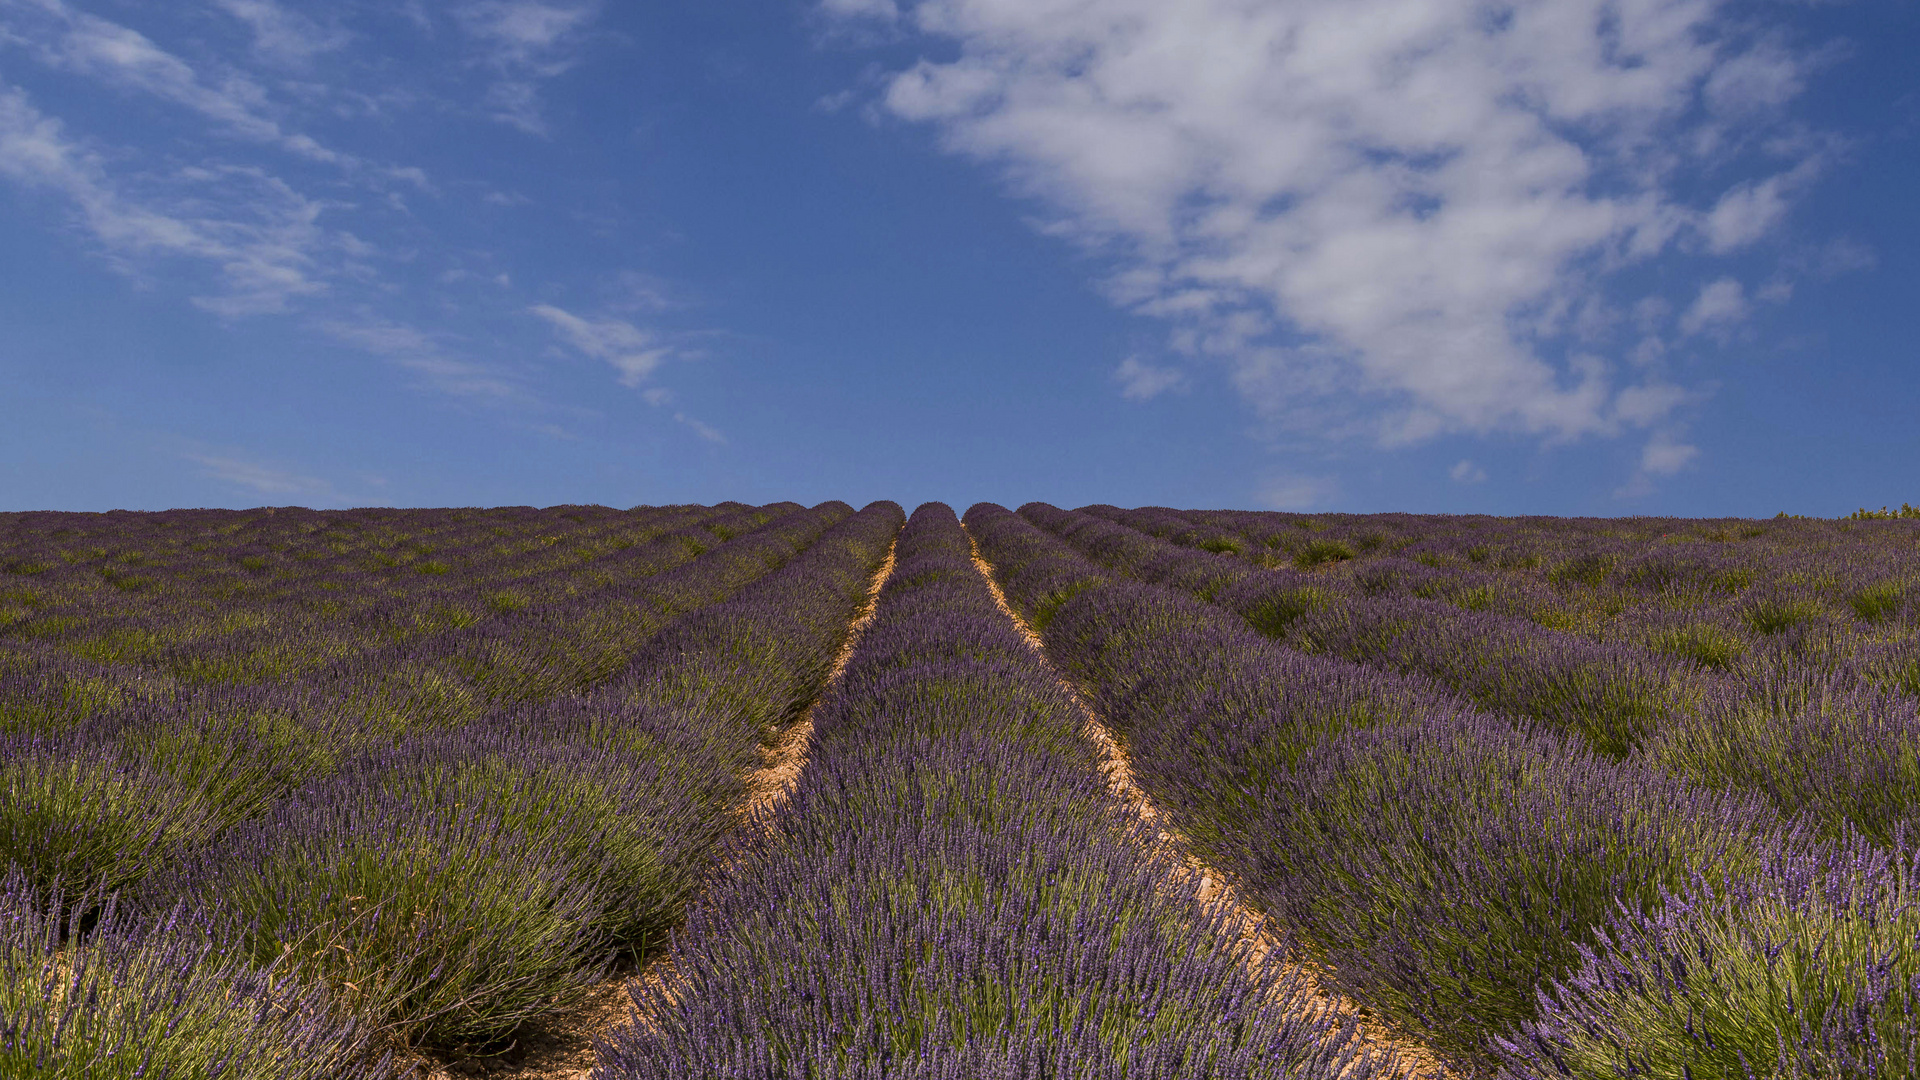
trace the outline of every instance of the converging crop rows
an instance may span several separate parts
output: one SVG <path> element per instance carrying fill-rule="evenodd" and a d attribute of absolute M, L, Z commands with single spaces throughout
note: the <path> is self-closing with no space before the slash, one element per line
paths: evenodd
<path fill-rule="evenodd" d="M 0 515 L 0 1076 L 94 1078 L 395 1078 L 487 1066 L 549 1076 L 524 1046 L 579 1044 L 597 1078 L 1220 1078 L 1906 1076 L 1920 1066 L 1920 522 L 1512 519 L 975 506 L 967 512 L 842 504 Z M 1108 783 L 1118 752 L 1147 816 Z M 624 983 L 629 1003 L 602 1023 L 591 1006 Z M 1243 903 L 1196 889 L 1197 866 Z"/>

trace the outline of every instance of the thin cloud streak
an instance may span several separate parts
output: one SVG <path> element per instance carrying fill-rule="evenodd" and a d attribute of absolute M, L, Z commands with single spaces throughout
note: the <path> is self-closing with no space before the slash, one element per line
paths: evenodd
<path fill-rule="evenodd" d="M 267 497 L 295 497 L 329 503 L 339 503 L 344 501 L 336 486 L 326 479 L 302 474 L 236 455 L 201 452 L 183 452 L 181 457 L 200 466 L 203 476 Z"/>
<path fill-rule="evenodd" d="M 129 258 L 144 256 L 187 257 L 213 265 L 226 288 L 193 299 L 198 306 L 225 317 L 283 311 L 294 298 L 325 292 L 326 284 L 314 275 L 322 256 L 342 257 L 365 248 L 352 237 L 322 229 L 317 220 L 324 207 L 262 170 L 241 166 L 184 168 L 148 185 L 152 191 L 134 193 L 108 175 L 99 155 L 67 137 L 62 122 L 39 111 L 22 90 L 0 84 L 0 175 L 24 186 L 63 195 L 74 207 L 77 219 L 109 257 L 125 267 Z"/>
<path fill-rule="evenodd" d="M 552 305 L 540 304 L 528 309 L 544 320 L 577 351 L 606 363 L 618 372 L 620 384 L 636 388 L 673 353 L 672 349 L 657 342 L 653 335 L 621 319 L 587 319 Z"/>

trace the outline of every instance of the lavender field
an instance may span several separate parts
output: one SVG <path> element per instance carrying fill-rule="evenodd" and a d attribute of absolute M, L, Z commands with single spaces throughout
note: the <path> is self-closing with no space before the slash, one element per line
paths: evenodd
<path fill-rule="evenodd" d="M 828 504 L 0 515 L 0 1077 L 257 1079 L 457 1076 L 639 1078 L 1593 1078 L 1898 1077 L 1920 1074 L 1920 521 L 1505 518 L 978 506 Z"/>

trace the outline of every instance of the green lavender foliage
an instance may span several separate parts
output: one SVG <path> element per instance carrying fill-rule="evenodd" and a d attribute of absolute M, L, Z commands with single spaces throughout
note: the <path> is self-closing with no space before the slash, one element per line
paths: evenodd
<path fill-rule="evenodd" d="M 208 912 L 179 908 L 137 923 L 109 898 L 87 893 L 67 904 L 58 896 L 44 900 L 17 869 L 0 880 L 0 1076 L 50 1080 L 133 1080 L 218 1078 L 222 1080 L 397 1080 L 398 1070 L 369 1050 L 366 1031 L 335 1011 L 329 998 L 274 968 L 255 968 L 236 950 L 233 938 Z"/>
<path fill-rule="evenodd" d="M 189 870 L 187 895 L 221 903 L 245 927 L 244 950 L 250 959 L 335 990 L 343 1008 L 405 1044 L 439 1050 L 490 1046 L 528 1019 L 578 1005 L 593 973 L 581 950 L 604 944 L 591 930 L 603 915 L 591 886 L 568 873 L 567 850 L 551 829 L 528 833 L 506 827 L 481 778 L 427 798 L 379 779 L 353 778 L 285 807 L 232 839 L 219 856 Z"/>
<path fill-rule="evenodd" d="M 1811 844 L 1786 836 L 1757 871 L 1736 879 L 1702 877 L 1649 914 L 1623 909 L 1600 931 L 1577 969 L 1542 993 L 1542 1018 L 1498 1042 L 1513 1078 L 1609 1080 L 1626 1075 L 1657 1080 L 1750 1076 L 1842 1080 L 1913 1076 L 1920 1067 L 1920 857 L 1909 844 L 1900 855 L 1853 835 L 1831 844 Z"/>

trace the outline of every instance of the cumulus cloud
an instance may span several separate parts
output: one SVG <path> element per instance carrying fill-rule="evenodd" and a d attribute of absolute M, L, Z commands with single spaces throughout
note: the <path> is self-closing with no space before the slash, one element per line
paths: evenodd
<path fill-rule="evenodd" d="M 924 59 L 886 80 L 879 104 L 896 118 L 933 125 L 950 151 L 997 165 L 1017 190 L 1051 207 L 1047 229 L 1112 255 L 1114 300 L 1172 323 L 1175 348 L 1225 359 L 1242 394 L 1285 423 L 1368 431 L 1388 444 L 1454 431 L 1520 430 L 1559 440 L 1654 423 L 1645 392 L 1621 410 L 1638 374 L 1571 341 L 1605 322 L 1610 272 L 1685 244 L 1729 252 L 1778 228 L 1793 184 L 1749 177 L 1700 206 L 1681 196 L 1737 132 L 1769 126 L 1802 85 L 1807 64 L 1774 40 L 1742 40 L 1730 0 L 1353 0 L 1027 0 L 918 0 L 902 22 L 958 48 L 954 59 Z M 822 9 L 852 18 L 872 5 L 845 0 Z M 1359 423 L 1353 402 L 1385 403 Z"/>
<path fill-rule="evenodd" d="M 542 304 L 529 309 L 546 321 L 574 348 L 585 355 L 604 361 L 619 372 L 619 380 L 624 386 L 637 387 L 673 353 L 672 348 L 659 342 L 654 335 L 623 320 L 611 318 L 592 319 L 579 316 L 558 307 Z"/>
<path fill-rule="evenodd" d="M 1654 492 L 1656 479 L 1671 476 L 1684 470 L 1698 458 L 1700 452 L 1698 447 L 1683 441 L 1675 430 L 1663 429 L 1654 432 L 1643 447 L 1638 467 L 1629 480 L 1614 492 L 1615 497 L 1629 499 L 1642 497 Z"/>
<path fill-rule="evenodd" d="M 1477 484 L 1485 481 L 1488 477 L 1486 471 L 1469 459 L 1463 459 L 1452 467 L 1449 471 L 1449 475 L 1455 482 L 1465 484 Z"/>
<path fill-rule="evenodd" d="M 1182 388 L 1186 381 L 1186 374 L 1179 369 L 1152 365 L 1130 356 L 1115 369 L 1114 376 L 1121 387 L 1122 396 L 1131 400 L 1149 400 L 1165 392 Z"/>
<path fill-rule="evenodd" d="M 1772 230 L 1786 214 L 1788 207 L 1781 176 L 1760 182 L 1743 184 L 1726 193 L 1706 217 L 1704 228 L 1710 250 L 1717 254 L 1729 252 L 1757 240 Z"/>

